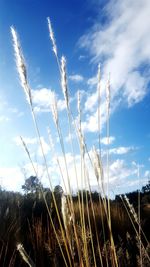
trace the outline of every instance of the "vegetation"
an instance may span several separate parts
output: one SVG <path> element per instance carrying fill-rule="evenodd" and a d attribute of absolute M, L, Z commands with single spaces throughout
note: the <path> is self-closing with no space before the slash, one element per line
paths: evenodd
<path fill-rule="evenodd" d="M 44 189 L 38 178 L 38 173 L 35 166 L 26 144 L 22 137 L 21 140 L 33 169 L 33 175 L 28 178 L 22 188 L 26 194 L 8 192 L 1 190 L 0 195 L 0 266 L 40 266 L 78 266 L 82 267 L 99 266 L 110 266 L 114 267 L 119 266 L 123 267 L 130 266 L 150 266 L 149 225 L 150 225 L 149 186 L 143 187 L 142 192 L 135 192 L 125 195 L 116 196 L 115 200 L 110 200 L 109 161 L 109 128 L 110 106 L 110 81 L 108 80 L 106 88 L 106 119 L 107 141 L 108 148 L 107 152 L 106 169 L 104 172 L 101 156 L 100 143 L 101 124 L 100 123 L 101 107 L 100 103 L 101 95 L 101 86 L 100 67 L 98 67 L 97 83 L 98 105 L 97 111 L 98 121 L 98 130 L 99 148 L 94 148 L 89 152 L 82 127 L 82 115 L 80 103 L 80 93 L 78 93 L 78 118 L 74 118 L 71 109 L 67 82 L 66 63 L 64 56 L 59 59 L 57 48 L 50 20 L 48 17 L 48 25 L 50 38 L 60 73 L 61 86 L 66 106 L 66 112 L 68 120 L 68 126 L 70 139 L 71 153 L 73 159 L 77 189 L 77 194 L 73 196 L 70 182 L 69 169 L 67 162 L 64 140 L 59 118 L 56 95 L 52 94 L 51 110 L 63 158 L 66 177 L 65 177 L 58 157 L 51 141 L 50 130 L 48 133 L 51 151 L 53 152 L 60 172 L 65 193 L 59 185 L 53 188 L 52 181 L 49 171 L 48 164 L 41 141 L 41 136 L 34 108 L 31 89 L 28 80 L 27 71 L 23 55 L 16 31 L 12 26 L 11 31 L 13 40 L 17 69 L 19 74 L 21 85 L 26 95 L 36 131 L 43 158 L 46 175 L 49 182 L 49 188 Z M 73 138 L 72 132 L 76 135 L 80 158 L 80 173 L 77 169 L 76 156 L 74 151 Z M 89 168 L 93 170 L 93 175 L 96 179 L 97 183 L 97 192 L 92 192 L 89 175 Z M 78 183 L 81 182 L 81 189 Z"/>
<path fill-rule="evenodd" d="M 64 260 L 55 236 L 43 198 L 38 196 L 36 192 L 28 193 L 24 195 L 18 193 L 14 193 L 1 190 L 0 195 L 0 266 L 28 266 L 22 257 L 17 249 L 17 244 L 21 244 L 32 262 L 38 267 L 51 266 L 65 266 Z M 107 225 L 107 217 L 103 205 L 101 196 L 96 192 L 84 191 L 84 208 L 85 230 L 85 236 L 88 249 L 88 258 L 89 266 L 94 266 L 94 261 L 92 249 L 92 239 L 94 244 L 95 257 L 97 266 L 101 266 L 97 243 L 96 232 L 98 232 L 98 240 L 100 247 L 103 266 L 112 266 L 111 259 L 111 247 L 109 239 L 109 229 Z M 111 200 L 111 213 L 112 229 L 118 262 L 118 266 L 140 266 L 139 240 L 134 228 L 138 231 L 138 224 L 132 225 L 133 216 L 131 219 L 124 207 L 121 196 L 116 196 L 115 200 Z M 140 205 L 141 213 L 141 226 L 142 228 L 141 241 L 143 245 L 142 252 L 142 266 L 149 266 L 150 249 L 149 244 L 150 239 L 149 235 L 150 215 L 150 209 L 149 205 L 150 195 L 150 191 L 145 193 L 141 192 L 141 201 Z M 69 267 L 69 261 L 66 254 L 64 242 L 53 201 L 51 191 L 47 191 L 47 201 L 56 230 L 58 234 L 60 243 L 68 265 Z M 76 230 L 78 235 L 80 250 L 83 261 L 85 267 L 84 248 L 82 237 L 82 228 L 80 220 L 80 212 L 78 202 L 78 196 L 74 194 L 73 201 Z M 79 257 L 73 229 L 70 228 L 71 234 L 71 239 L 73 251 L 70 251 L 72 266 L 79 266 Z M 56 186 L 54 191 L 57 201 L 58 208 L 60 213 L 62 224 L 63 222 L 63 217 L 61 209 L 61 205 L 62 191 L 60 186 Z M 138 192 L 133 192 L 127 195 L 131 201 L 130 204 L 134 203 L 134 207 L 136 212 L 138 211 Z M 86 201 L 86 194 L 88 197 L 88 208 Z M 90 198 L 90 194 L 92 198 L 92 204 Z M 105 237 L 103 231 L 103 225 L 104 227 Z M 101 203 L 100 207 L 99 199 Z M 34 266 L 32 263 L 30 266 Z"/>

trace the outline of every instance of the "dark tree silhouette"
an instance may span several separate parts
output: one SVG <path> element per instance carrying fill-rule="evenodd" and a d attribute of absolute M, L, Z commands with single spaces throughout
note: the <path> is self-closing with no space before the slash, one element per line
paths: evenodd
<path fill-rule="evenodd" d="M 150 192 L 150 180 L 149 180 L 147 185 L 146 185 L 142 187 L 142 191 L 143 193 L 147 193 Z"/>
<path fill-rule="evenodd" d="M 22 184 L 22 189 L 23 189 L 25 193 L 31 193 L 38 192 L 42 186 L 41 182 L 39 180 L 36 176 L 31 176 L 25 180 L 25 184 L 23 186 Z"/>

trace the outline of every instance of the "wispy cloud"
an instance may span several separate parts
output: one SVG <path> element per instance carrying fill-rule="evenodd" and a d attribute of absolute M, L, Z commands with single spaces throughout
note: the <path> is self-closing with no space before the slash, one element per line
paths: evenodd
<path fill-rule="evenodd" d="M 42 146 L 42 148 L 41 150 L 41 146 L 39 146 L 38 151 L 38 155 L 42 157 L 43 157 L 42 149 L 43 149 L 44 155 L 47 155 L 48 154 L 50 150 L 50 146 L 48 144 L 45 140 L 44 137 L 40 137 Z"/>
<path fill-rule="evenodd" d="M 30 148 L 30 152 L 31 150 L 31 145 L 32 147 L 32 151 L 31 153 L 35 152 L 36 150 L 37 152 L 37 156 L 42 157 L 43 157 L 42 151 L 41 149 L 41 145 L 40 147 L 38 138 L 26 137 L 22 137 L 24 141 L 28 148 Z M 50 150 L 50 146 L 48 144 L 45 140 L 45 138 L 41 136 L 40 138 L 44 154 L 46 155 L 48 154 Z M 23 147 L 22 141 L 21 140 L 19 136 L 17 136 L 13 138 L 14 143 L 18 146 Z"/>
<path fill-rule="evenodd" d="M 10 107 L 9 109 L 8 107 L 8 112 L 9 112 L 16 115 L 17 117 L 21 117 L 25 114 L 24 113 L 23 111 L 20 111 L 16 108 Z"/>
<path fill-rule="evenodd" d="M 88 96 L 86 100 L 84 105 L 85 111 L 94 111 L 96 104 L 97 106 L 98 96 L 97 91 L 93 93 Z"/>
<path fill-rule="evenodd" d="M 78 74 L 73 74 L 75 75 L 71 75 L 70 74 L 69 79 L 75 82 L 82 82 L 84 79 L 82 75 Z"/>
<path fill-rule="evenodd" d="M 126 154 L 130 152 L 135 150 L 135 148 L 131 146 L 127 147 L 120 146 L 120 147 L 110 149 L 109 152 L 111 154 L 121 155 Z"/>
<path fill-rule="evenodd" d="M 0 95 L 0 103 L 1 101 L 0 110 L 0 122 L 4 122 L 4 121 L 6 122 L 11 120 L 12 119 L 12 115 L 15 115 L 15 117 L 20 117 L 24 115 L 24 112 L 20 110 L 16 107 L 12 106 L 12 103 L 10 103 L 2 98 L 5 98 Z"/>
<path fill-rule="evenodd" d="M 85 102 L 85 106 L 84 111 L 86 111 L 86 118 L 84 119 L 82 123 L 82 127 L 85 132 L 97 132 L 98 130 L 98 109 L 96 105 L 95 98 L 97 97 L 97 93 L 93 93 L 91 96 L 91 102 L 90 99 L 90 95 Z M 102 130 L 104 126 L 107 119 L 106 104 L 104 100 L 103 101 L 100 106 L 100 126 L 101 130 Z M 113 112 L 113 111 L 114 110 L 110 111 Z M 115 108 L 115 105 L 114 106 Z"/>
<path fill-rule="evenodd" d="M 149 32 L 150 18 L 149 14 L 150 8 L 150 1 L 146 0 L 140 1 L 141 0 L 132 1 L 132 9 L 131 6 L 131 1 L 129 0 L 124 1 L 118 0 L 117 1 L 111 0 L 105 8 L 108 23 L 102 25 L 100 17 L 97 21 L 94 26 L 90 29 L 88 33 L 81 37 L 79 42 L 81 47 L 87 49 L 91 54 L 93 62 L 103 62 L 103 76 L 107 77 L 108 73 L 111 72 L 111 92 L 112 100 L 118 96 L 120 96 L 123 102 L 127 103 L 129 107 L 141 101 L 147 93 L 147 89 L 149 78 L 146 68 L 143 67 L 150 64 L 150 37 Z M 88 81 L 91 83 L 95 83 L 94 79 Z"/>
<path fill-rule="evenodd" d="M 3 115 L 1 116 L 0 117 L 0 122 L 6 122 L 10 120 L 10 118 L 4 115 Z"/>
<path fill-rule="evenodd" d="M 37 143 L 37 138 L 23 137 L 23 139 L 25 143 L 25 144 L 29 145 L 27 144 L 32 145 Z M 21 146 L 22 144 L 21 138 L 18 136 L 14 138 L 13 141 L 14 141 L 16 145 Z"/>
<path fill-rule="evenodd" d="M 19 167 L 1 167 L 0 165 L 1 180 L 1 184 L 2 188 L 13 191 L 17 191 L 18 189 L 18 192 L 21 188 L 21 184 L 22 186 L 24 183 L 24 178 L 25 180 L 24 176 Z M 12 181 L 12 176 L 13 178 L 13 184 Z"/>
<path fill-rule="evenodd" d="M 32 90 L 33 103 L 34 103 L 36 113 L 37 112 L 50 112 L 51 109 L 50 108 L 51 103 L 53 94 L 53 91 L 49 89 L 45 88 L 43 88 L 36 90 Z M 57 99 L 57 104 L 59 112 L 60 111 L 64 110 L 66 106 L 65 105 L 65 101 L 62 99 Z"/>
<path fill-rule="evenodd" d="M 146 170 L 144 174 L 144 177 L 148 179 L 150 179 L 150 170 Z"/>
<path fill-rule="evenodd" d="M 81 61 L 85 59 L 87 57 L 84 55 L 80 55 L 78 59 Z"/>
<path fill-rule="evenodd" d="M 125 161 L 120 159 L 117 159 L 117 160 L 113 162 L 110 166 L 110 180 L 114 181 L 115 179 L 116 181 L 116 183 L 119 184 L 121 180 L 132 175 L 136 173 L 136 170 L 133 168 L 129 168 L 131 167 L 127 166 Z"/>
<path fill-rule="evenodd" d="M 108 143 L 108 138 L 107 137 L 103 137 L 102 139 L 101 137 L 101 143 L 105 145 L 107 145 Z M 115 141 L 116 138 L 113 136 L 109 136 L 109 144 L 111 144 Z"/>

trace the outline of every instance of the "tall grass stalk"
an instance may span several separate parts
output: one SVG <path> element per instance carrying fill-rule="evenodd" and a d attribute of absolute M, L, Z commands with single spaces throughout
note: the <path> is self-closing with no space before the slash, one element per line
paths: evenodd
<path fill-rule="evenodd" d="M 84 187 L 86 191 L 86 172 L 85 155 L 85 149 L 84 136 L 82 130 L 82 126 L 81 121 L 82 123 L 81 113 L 80 98 L 80 94 L 78 94 L 78 101 L 77 105 L 78 109 L 78 116 L 79 120 L 78 125 L 78 135 L 80 147 L 80 151 L 81 173 L 81 209 L 82 225 L 81 223 L 82 229 L 82 235 L 84 247 L 84 251 L 86 263 L 86 266 L 89 266 L 88 255 L 88 250 L 86 236 L 86 231 L 85 218 L 84 201 L 83 197 L 83 193 Z M 89 218 L 88 216 L 88 221 L 90 227 L 90 223 Z M 86 199 L 87 201 L 87 197 L 86 195 Z M 95 256 L 94 254 L 94 258 L 95 260 Z"/>
<path fill-rule="evenodd" d="M 141 236 L 139 236 L 139 229 L 138 231 L 136 225 L 140 226 L 138 224 L 138 218 L 136 213 L 133 207 L 130 203 L 127 197 L 125 196 L 127 195 L 124 195 L 124 199 L 120 194 L 120 197 L 127 213 L 132 225 L 134 230 L 135 230 L 136 236 L 138 241 L 140 240 L 141 245 L 147 258 L 150 264 L 150 258 L 143 243 L 141 239 Z M 147 244 L 148 246 L 149 244 L 149 243 L 141 227 L 141 231 L 145 240 Z M 139 256 L 142 257 L 142 255 Z M 141 262 L 141 259 L 140 260 Z"/>
<path fill-rule="evenodd" d="M 27 72 L 25 64 L 23 55 L 21 49 L 17 34 L 13 27 L 11 27 L 11 31 L 13 39 L 14 48 L 15 52 L 16 62 L 17 68 L 22 86 L 27 96 L 33 120 L 39 143 L 44 161 L 45 166 L 47 175 L 52 193 L 53 200 L 54 202 L 54 207 L 55 205 L 57 215 L 61 230 L 64 241 L 65 246 L 68 257 L 68 259 L 71 267 L 71 260 L 69 251 L 67 245 L 64 232 L 57 205 L 54 193 L 53 192 L 53 188 L 50 176 L 49 174 L 47 162 L 44 151 L 40 136 L 41 136 L 40 133 L 36 118 L 33 106 L 31 91 L 27 79 Z"/>
<path fill-rule="evenodd" d="M 49 33 L 49 36 L 52 43 L 52 49 L 55 55 L 57 62 L 59 70 L 60 72 L 60 65 L 58 57 L 58 54 L 57 47 L 54 34 L 50 18 L 48 16 L 47 19 Z"/>
<path fill-rule="evenodd" d="M 94 226 L 96 234 L 96 239 L 98 248 L 98 252 L 101 265 L 103 267 L 102 255 L 100 247 L 100 243 L 99 239 L 97 226 L 96 221 L 94 207 L 92 196 L 91 191 L 92 193 L 90 182 L 89 175 L 87 171 L 87 179 L 89 191 L 90 196 L 90 200 L 92 212 L 94 222 Z M 102 222 L 102 224 L 104 227 L 103 223 L 102 208 L 102 204 L 100 207 L 100 211 Z M 104 231 L 103 232 L 104 234 Z M 105 239 L 104 240 L 105 242 Z"/>
<path fill-rule="evenodd" d="M 138 191 L 138 216 L 139 232 L 139 243 L 140 259 L 140 263 L 141 267 L 143 266 L 142 253 L 141 237 L 141 210 L 140 212 L 141 208 L 141 203 L 140 188 Z M 140 185 L 140 168 L 138 164 L 137 173 L 137 177 L 139 181 L 139 187 Z"/>
<path fill-rule="evenodd" d="M 56 237 L 56 239 L 58 243 L 63 259 L 66 267 L 68 266 L 65 256 L 60 243 L 59 237 L 56 230 L 52 217 L 50 211 L 45 195 L 43 191 L 43 189 L 40 185 L 40 191 L 41 189 L 43 199 L 46 206 L 47 210 L 50 220 L 54 233 Z M 35 174 L 37 178 L 38 176 L 38 174 L 33 162 L 30 154 L 25 142 L 24 141 L 22 137 L 21 136 L 21 140 L 29 158 L 29 160 L 33 169 L 33 170 Z"/>
<path fill-rule="evenodd" d="M 99 192 L 98 197 L 98 204 L 102 227 L 102 231 L 104 242 L 104 247 L 106 258 L 105 260 L 107 267 L 109 267 L 110 261 L 112 267 L 118 267 L 118 262 L 112 230 L 110 196 L 110 161 L 109 156 L 110 134 L 110 76 L 107 82 L 106 91 L 106 122 L 107 142 L 106 165 L 106 174 L 104 175 L 101 152 L 101 80 L 100 65 L 98 65 L 97 82 L 97 97 L 98 107 L 97 112 L 98 126 L 98 137 L 99 149 L 93 148 L 92 157 L 88 149 L 82 127 L 82 116 L 80 92 L 78 94 L 77 104 L 78 114 L 78 121 L 75 120 L 71 110 L 66 67 L 66 60 L 63 55 L 59 60 L 58 51 L 50 19 L 48 16 L 47 20 L 50 39 L 52 43 L 52 49 L 56 58 L 60 74 L 60 82 L 65 102 L 68 122 L 68 130 L 70 138 L 71 154 L 73 159 L 73 163 L 78 195 L 77 201 L 79 212 L 79 222 L 81 226 L 81 236 L 79 236 L 79 231 L 76 224 L 75 207 L 72 196 L 70 175 L 66 154 L 66 149 L 62 129 L 60 124 L 59 115 L 57 104 L 57 99 L 55 93 L 51 93 L 51 111 L 59 141 L 65 169 L 66 177 L 63 172 L 62 166 L 54 147 L 53 141 L 51 137 L 50 130 L 48 130 L 49 145 L 58 165 L 59 172 L 66 194 L 63 194 L 61 201 L 61 209 L 63 221 L 62 223 L 61 216 L 53 189 L 52 182 L 46 157 L 41 139 L 41 136 L 33 104 L 32 93 L 28 80 L 25 61 L 17 34 L 13 26 L 11 28 L 17 69 L 22 87 L 25 93 L 30 109 L 37 136 L 38 142 L 41 150 L 53 200 L 60 229 L 58 233 L 42 187 L 40 187 L 50 220 L 65 266 L 76 266 L 75 257 L 76 250 L 80 267 L 90 267 L 91 262 L 89 254 L 92 253 L 93 266 L 98 267 L 97 260 L 100 262 L 100 266 L 105 266 L 102 255 L 100 239 L 92 195 L 92 191 L 89 174 L 89 170 L 86 158 L 88 158 L 89 164 L 93 171 L 97 182 Z M 144 237 L 147 243 L 147 239 L 141 227 L 141 220 L 140 205 L 141 199 L 139 190 L 138 197 L 138 215 L 126 196 L 121 199 L 133 226 L 139 243 L 140 265 L 143 266 L 142 255 L 143 249 L 149 261 L 149 256 L 143 244 L 142 240 Z M 73 131 L 75 132 L 79 146 L 80 156 L 81 195 L 79 191 L 79 179 L 77 171 L 77 165 L 73 140 Z M 17 248 L 25 262 L 30 266 L 35 266 L 21 244 L 17 244 Z M 21 140 L 34 172 L 37 177 L 38 175 L 36 168 L 25 142 L 21 136 Z M 109 235 L 110 249 L 108 253 L 107 249 L 105 227 L 104 222 L 107 223 Z M 98 250 L 98 258 L 95 249 L 95 245 L 93 235 L 96 234 L 96 243 Z M 88 229 L 90 234 L 90 247 L 87 238 Z M 89 206 L 88 194 L 86 189 L 88 189 L 90 198 L 91 210 Z M 64 249 L 62 247 L 62 243 L 60 239 L 59 233 L 61 233 Z M 92 228 L 92 217 L 94 224 L 94 228 Z M 85 188 L 85 200 L 83 193 Z M 106 177 L 106 188 L 105 190 L 105 179 Z M 138 169 L 138 178 L 140 177 Z M 90 218 L 90 211 L 92 215 Z M 110 260 L 108 255 L 110 253 Z"/>
<path fill-rule="evenodd" d="M 79 246 L 78 238 L 76 232 L 75 224 L 74 219 L 74 211 L 72 197 L 70 181 L 69 173 L 68 169 L 66 156 L 64 142 L 62 133 L 61 128 L 59 124 L 58 115 L 57 116 L 57 120 L 55 117 L 54 123 L 55 121 L 56 129 L 58 134 L 60 145 L 62 151 L 64 162 L 66 174 L 67 180 L 67 188 L 69 193 L 69 197 L 68 199 L 69 203 L 68 203 L 70 211 L 73 217 L 73 224 L 75 236 L 78 250 L 78 253 L 80 253 Z M 69 99 L 67 96 L 66 101 L 69 101 Z M 66 186 L 65 187 L 66 189 Z"/>
<path fill-rule="evenodd" d="M 53 105 L 52 106 L 52 112 L 54 120 L 54 121 L 58 135 L 61 148 L 64 160 L 65 167 L 67 176 L 67 180 L 69 192 L 68 205 L 69 205 L 70 213 L 73 213 L 73 226 L 74 230 L 75 238 L 77 245 L 77 246 L 79 257 L 80 259 L 80 254 L 79 243 L 75 225 L 74 216 L 73 204 L 72 199 L 71 188 L 69 174 L 67 164 L 65 149 L 62 132 L 61 133 L 61 128 L 59 124 L 58 112 L 56 98 L 55 96 L 55 100 Z M 67 108 L 69 105 L 69 100 L 67 84 L 67 80 L 65 62 L 64 56 L 61 61 L 61 80 L 62 88 Z M 77 178 L 77 173 L 76 169 L 74 153 L 73 154 L 75 172 Z M 71 129 L 69 132 L 69 133 L 71 137 Z M 60 169 L 60 165 L 59 163 L 59 167 Z M 65 182 L 63 178 L 64 184 Z M 66 186 L 65 184 L 65 188 L 66 190 Z M 77 179 L 76 177 L 76 181 L 77 181 Z M 67 189 L 66 191 L 68 191 Z M 68 108 L 67 109 L 68 111 Z M 58 163 L 58 160 L 57 161 Z"/>
<path fill-rule="evenodd" d="M 108 220 L 110 235 L 110 239 L 112 251 L 112 266 L 118 266 L 116 251 L 114 243 L 113 234 L 112 235 L 111 219 L 110 202 L 110 198 L 109 185 L 110 181 L 109 172 L 109 153 L 110 135 L 110 75 L 109 73 L 109 78 L 107 82 L 106 89 L 106 107 L 107 119 L 106 123 L 107 129 L 107 164 L 107 196 L 108 202 L 107 200 L 108 216 Z"/>
<path fill-rule="evenodd" d="M 75 158 L 75 155 L 73 145 L 71 127 L 71 117 L 69 101 L 68 86 L 67 81 L 66 64 L 66 60 L 64 56 L 62 56 L 61 61 L 60 63 L 59 61 L 58 54 L 54 51 L 58 51 L 56 49 L 56 45 L 54 36 L 52 28 L 49 17 L 48 19 L 48 23 L 50 35 L 50 38 L 52 42 L 54 54 L 55 54 L 58 65 L 58 66 L 60 73 L 61 83 L 62 91 L 64 96 L 68 118 L 69 130 L 70 142 L 72 150 L 73 159 L 75 174 L 77 186 L 77 190 L 79 193 L 79 188 L 77 174 Z M 71 192 L 70 181 L 69 179 L 67 166 L 66 161 L 65 151 L 64 147 L 63 140 L 60 127 L 59 128 L 58 123 L 56 126 L 58 133 L 61 146 L 64 158 L 66 168 L 69 191 L 70 201 L 70 208 L 72 208 L 72 212 L 74 213 L 73 205 L 72 201 Z M 74 215 L 73 217 L 73 224 L 75 236 L 76 241 L 78 250 L 79 258 L 80 258 L 79 242 L 78 239 L 75 224 L 74 219 Z M 78 198 L 80 213 L 80 218 L 81 216 L 81 208 L 80 197 L 78 193 Z"/>
<path fill-rule="evenodd" d="M 17 249 L 19 252 L 23 260 L 27 263 L 29 267 L 35 267 L 35 264 L 34 263 L 25 250 L 22 244 L 18 243 L 20 244 L 17 244 Z"/>

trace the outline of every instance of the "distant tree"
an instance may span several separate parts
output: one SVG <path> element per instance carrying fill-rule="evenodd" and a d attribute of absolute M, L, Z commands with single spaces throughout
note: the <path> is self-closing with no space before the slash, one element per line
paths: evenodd
<path fill-rule="evenodd" d="M 149 180 L 147 185 L 143 186 L 142 188 L 142 192 L 145 193 L 149 193 L 150 191 L 150 180 Z"/>
<path fill-rule="evenodd" d="M 92 200 L 96 202 L 99 201 L 99 193 L 97 191 L 93 191 L 95 192 L 92 192 Z"/>
<path fill-rule="evenodd" d="M 59 209 L 61 208 L 61 200 L 63 193 L 63 188 L 59 185 L 57 185 L 56 187 L 55 185 L 54 192 L 55 199 Z"/>
<path fill-rule="evenodd" d="M 55 195 L 60 195 L 60 197 L 63 193 L 63 189 L 60 185 L 57 185 L 56 187 L 55 185 L 54 192 Z"/>
<path fill-rule="evenodd" d="M 24 185 L 22 185 L 22 189 L 23 189 L 25 193 L 32 193 L 40 191 L 40 189 L 42 186 L 41 182 L 39 180 L 36 176 L 30 176 L 30 177 L 26 179 Z"/>

